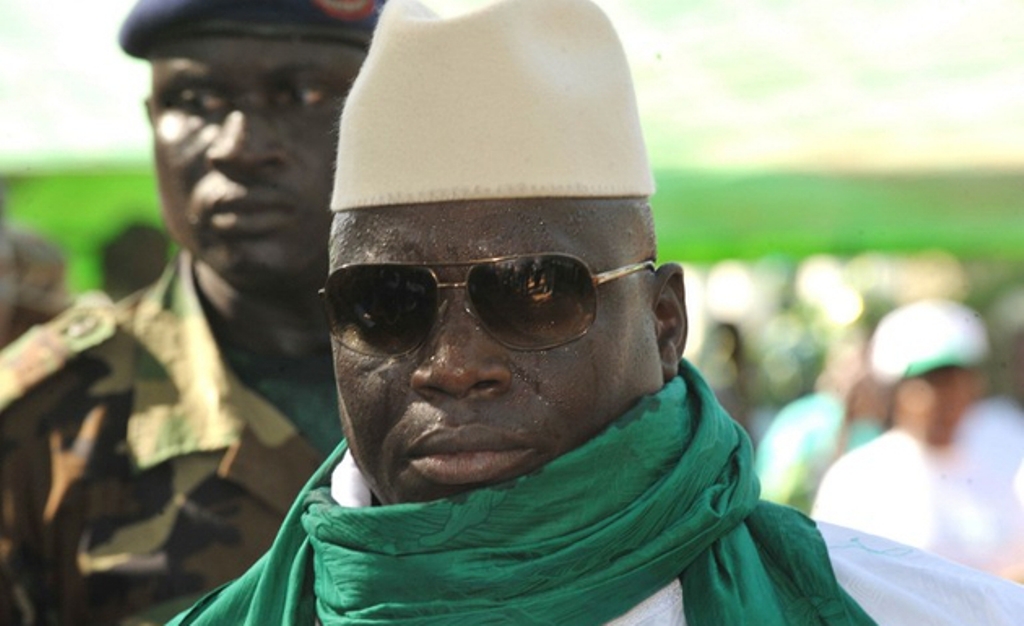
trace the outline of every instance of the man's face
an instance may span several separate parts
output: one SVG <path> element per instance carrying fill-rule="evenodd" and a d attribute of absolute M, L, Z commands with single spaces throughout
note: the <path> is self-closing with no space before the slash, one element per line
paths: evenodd
<path fill-rule="evenodd" d="M 902 381 L 897 391 L 897 404 L 895 418 L 898 425 L 929 445 L 940 447 L 949 446 L 954 440 L 958 428 L 966 411 L 981 396 L 981 383 L 978 373 L 972 369 L 950 366 L 932 370 L 921 376 Z"/>
<path fill-rule="evenodd" d="M 657 295 L 670 270 L 642 271 L 598 286 L 597 316 L 588 333 L 571 343 L 540 351 L 513 350 L 496 341 L 467 310 L 466 289 L 443 289 L 436 321 L 425 341 L 413 352 L 400 356 L 368 356 L 334 343 L 334 356 L 344 424 L 352 452 L 377 497 L 384 503 L 433 500 L 521 476 L 589 440 L 642 396 L 659 390 L 666 380 L 659 345 L 659 314 L 655 312 Z M 467 269 L 445 264 L 527 253 L 560 252 L 578 256 L 596 273 L 650 258 L 653 245 L 631 211 L 592 201 L 603 208 L 578 208 L 587 202 L 552 201 L 470 202 L 351 211 L 337 217 L 331 239 L 331 270 L 347 264 L 388 262 L 431 265 L 442 283 L 463 281 Z"/>
<path fill-rule="evenodd" d="M 236 288 L 308 287 L 321 282 L 326 270 L 326 244 L 331 217 L 328 209 L 333 173 L 335 142 L 334 133 L 339 107 L 365 56 L 361 50 L 340 43 L 237 36 L 203 36 L 156 45 L 152 55 L 152 92 L 148 104 L 155 144 L 155 156 L 165 221 L 172 238 Z"/>

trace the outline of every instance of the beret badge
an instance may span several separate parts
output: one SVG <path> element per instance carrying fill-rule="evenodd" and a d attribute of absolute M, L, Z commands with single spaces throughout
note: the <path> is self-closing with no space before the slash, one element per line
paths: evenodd
<path fill-rule="evenodd" d="M 333 17 L 351 21 L 363 19 L 369 17 L 375 9 L 376 5 L 375 0 L 312 0 L 313 4 L 325 13 Z"/>

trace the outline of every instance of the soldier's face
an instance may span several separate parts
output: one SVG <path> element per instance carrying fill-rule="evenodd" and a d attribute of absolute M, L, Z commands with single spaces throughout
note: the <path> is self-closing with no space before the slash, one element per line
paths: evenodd
<path fill-rule="evenodd" d="M 326 272 L 327 240 L 330 221 L 329 204 L 336 142 L 333 130 L 344 98 L 365 56 L 361 50 L 340 43 L 232 36 L 204 36 L 159 44 L 151 55 L 153 91 L 147 104 L 154 135 L 156 164 L 165 222 L 173 239 L 235 287 L 284 285 L 316 287 Z"/>
<path fill-rule="evenodd" d="M 593 437 L 643 395 L 656 391 L 666 382 L 659 351 L 655 297 L 662 276 L 644 270 L 599 286 L 596 318 L 587 333 L 574 341 L 544 350 L 515 350 L 496 340 L 467 309 L 467 291 L 461 288 L 444 288 L 434 321 L 421 344 L 403 355 L 369 355 L 333 342 L 343 424 L 356 460 L 377 496 L 385 503 L 433 500 L 524 475 Z M 648 259 L 652 245 L 629 215 L 607 208 L 583 208 L 560 200 L 533 201 L 456 203 L 360 210 L 338 216 L 331 236 L 331 270 L 350 264 L 384 263 L 431 264 L 441 282 L 459 282 L 467 269 L 445 264 L 527 253 L 559 252 L 577 256 L 598 272 Z"/>

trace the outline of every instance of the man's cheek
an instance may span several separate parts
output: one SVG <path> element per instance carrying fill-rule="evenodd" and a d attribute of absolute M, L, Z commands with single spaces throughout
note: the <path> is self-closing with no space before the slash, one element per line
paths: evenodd
<path fill-rule="evenodd" d="M 159 115 L 155 121 L 154 126 L 154 133 L 156 141 L 161 144 L 168 145 L 176 145 L 182 142 L 190 132 L 189 123 L 187 117 L 178 113 L 172 112 L 167 112 Z"/>
<path fill-rule="evenodd" d="M 344 406 L 350 420 L 363 426 L 362 430 L 383 428 L 383 424 L 393 421 L 385 416 L 395 412 L 394 405 L 396 399 L 405 397 L 399 390 L 394 389 L 395 384 L 380 372 L 370 368 L 355 368 L 351 369 L 339 369 L 337 373 L 339 384 L 339 400 Z"/>

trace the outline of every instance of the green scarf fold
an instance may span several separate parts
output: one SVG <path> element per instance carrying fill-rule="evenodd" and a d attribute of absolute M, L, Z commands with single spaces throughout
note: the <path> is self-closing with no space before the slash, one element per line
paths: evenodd
<path fill-rule="evenodd" d="M 697 372 L 684 362 L 678 378 L 640 402 L 597 437 L 533 473 L 506 484 L 435 502 L 348 509 L 333 503 L 325 483 L 345 448 L 343 443 L 299 497 L 270 552 L 241 579 L 211 595 L 171 624 L 273 624 L 311 626 L 316 615 L 325 626 L 397 623 L 421 626 L 448 624 L 601 624 L 622 615 L 678 577 L 682 581 L 688 625 L 756 623 L 760 625 L 869 624 L 874 623 L 837 585 L 823 541 L 812 522 L 794 510 L 759 502 L 748 437 L 725 413 Z"/>

